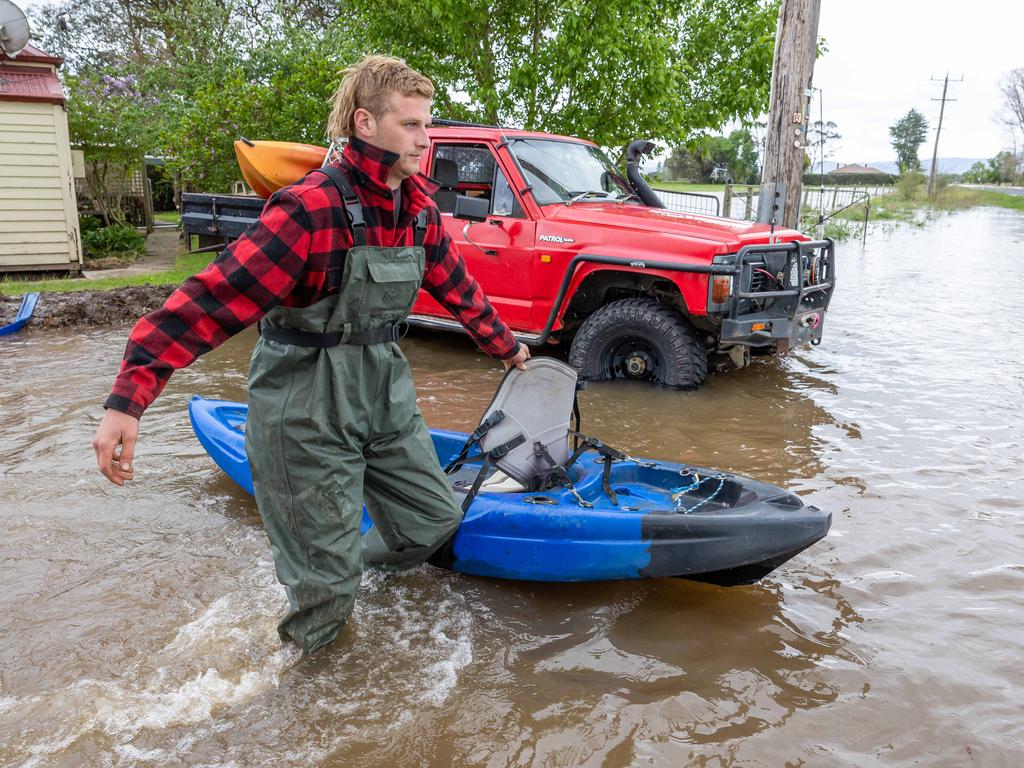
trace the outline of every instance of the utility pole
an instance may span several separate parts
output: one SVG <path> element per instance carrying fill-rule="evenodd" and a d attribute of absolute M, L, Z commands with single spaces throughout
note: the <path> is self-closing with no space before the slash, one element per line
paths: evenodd
<path fill-rule="evenodd" d="M 791 228 L 798 226 L 808 117 L 807 113 L 817 44 L 821 0 L 782 0 L 779 12 L 772 78 L 769 114 L 758 216 L 758 222 Z"/>
<path fill-rule="evenodd" d="M 944 113 L 944 106 L 947 101 L 956 101 L 956 99 L 947 99 L 947 95 L 948 85 L 950 81 L 948 70 L 943 82 L 943 91 L 941 99 L 932 99 L 932 101 L 941 101 L 939 121 L 936 132 L 928 186 L 928 194 L 929 198 L 934 197 L 937 166 L 937 153 L 939 138 L 941 132 Z M 959 82 L 963 80 L 962 76 L 960 79 L 953 82 Z M 937 82 L 938 78 L 933 77 L 932 80 Z"/>

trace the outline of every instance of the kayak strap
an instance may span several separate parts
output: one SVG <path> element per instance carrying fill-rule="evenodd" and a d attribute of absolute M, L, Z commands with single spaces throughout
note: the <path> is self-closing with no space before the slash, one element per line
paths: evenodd
<path fill-rule="evenodd" d="M 568 469 L 572 467 L 582 455 L 591 450 L 595 451 L 600 455 L 603 464 L 602 475 L 602 490 L 614 505 L 618 506 L 618 497 L 611 484 L 611 470 L 614 461 L 626 461 L 630 458 L 625 453 L 605 444 L 598 438 L 586 435 L 574 430 L 571 430 L 576 448 L 564 465 L 553 471 L 553 477 L 558 480 L 563 475 L 568 478 Z"/>
<path fill-rule="evenodd" d="M 564 486 L 572 493 L 580 507 L 591 508 L 594 504 L 582 498 L 568 474 L 567 466 L 558 464 L 552 457 L 542 442 L 534 442 L 534 454 L 548 462 L 550 468 L 542 480 L 541 488 L 547 489 L 559 484 Z M 581 452 L 578 448 L 575 455 Z"/>
<path fill-rule="evenodd" d="M 482 439 L 491 429 L 505 419 L 505 413 L 499 409 L 490 414 L 469 436 L 457 456 L 448 463 L 444 470 L 446 475 L 456 472 L 465 464 L 482 459 L 482 463 L 471 488 L 467 493 L 462 505 L 463 512 L 466 512 L 494 464 L 515 448 L 526 442 L 526 437 L 520 433 L 508 440 L 486 451 L 480 450 L 477 454 L 470 455 L 470 451 L 474 445 L 479 447 Z"/>
<path fill-rule="evenodd" d="M 480 441 L 489 431 L 493 427 L 505 420 L 505 413 L 500 410 L 495 410 L 470 434 L 460 450 L 459 454 L 446 465 L 443 473 L 448 474 L 459 470 L 467 462 L 470 449 L 474 445 L 479 445 Z"/>

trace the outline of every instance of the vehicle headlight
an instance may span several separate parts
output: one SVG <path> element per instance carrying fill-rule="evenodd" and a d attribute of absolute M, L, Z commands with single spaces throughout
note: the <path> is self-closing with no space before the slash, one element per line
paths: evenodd
<path fill-rule="evenodd" d="M 797 258 L 790 259 L 789 264 L 787 278 L 787 284 L 789 287 L 796 288 L 800 286 L 799 278 L 800 272 L 800 260 L 798 256 Z"/>

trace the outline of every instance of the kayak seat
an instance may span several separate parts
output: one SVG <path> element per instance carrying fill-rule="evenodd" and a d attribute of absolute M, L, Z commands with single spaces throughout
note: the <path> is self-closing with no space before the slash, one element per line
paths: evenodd
<path fill-rule="evenodd" d="M 574 411 L 577 383 L 576 369 L 558 360 L 538 357 L 527 360 L 525 370 L 513 367 L 507 371 L 477 428 L 469 437 L 459 453 L 445 468 L 446 474 L 458 473 L 465 464 L 482 461 L 464 505 L 466 509 L 479 491 L 517 493 L 539 490 L 555 468 L 565 464 L 570 456 L 569 442 L 570 422 Z M 480 451 L 475 455 L 469 454 L 474 447 Z"/>

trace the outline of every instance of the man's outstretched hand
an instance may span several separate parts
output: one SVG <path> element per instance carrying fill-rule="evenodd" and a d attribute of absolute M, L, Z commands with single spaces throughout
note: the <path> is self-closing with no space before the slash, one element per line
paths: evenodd
<path fill-rule="evenodd" d="M 517 354 L 512 358 L 501 360 L 506 370 L 510 369 L 513 365 L 522 370 L 526 370 L 525 361 L 530 358 L 530 353 L 528 347 L 520 342 Z"/>
<path fill-rule="evenodd" d="M 132 463 L 139 429 L 139 420 L 125 413 L 111 409 L 107 409 L 92 443 L 100 472 L 113 483 L 120 486 L 135 477 Z"/>

